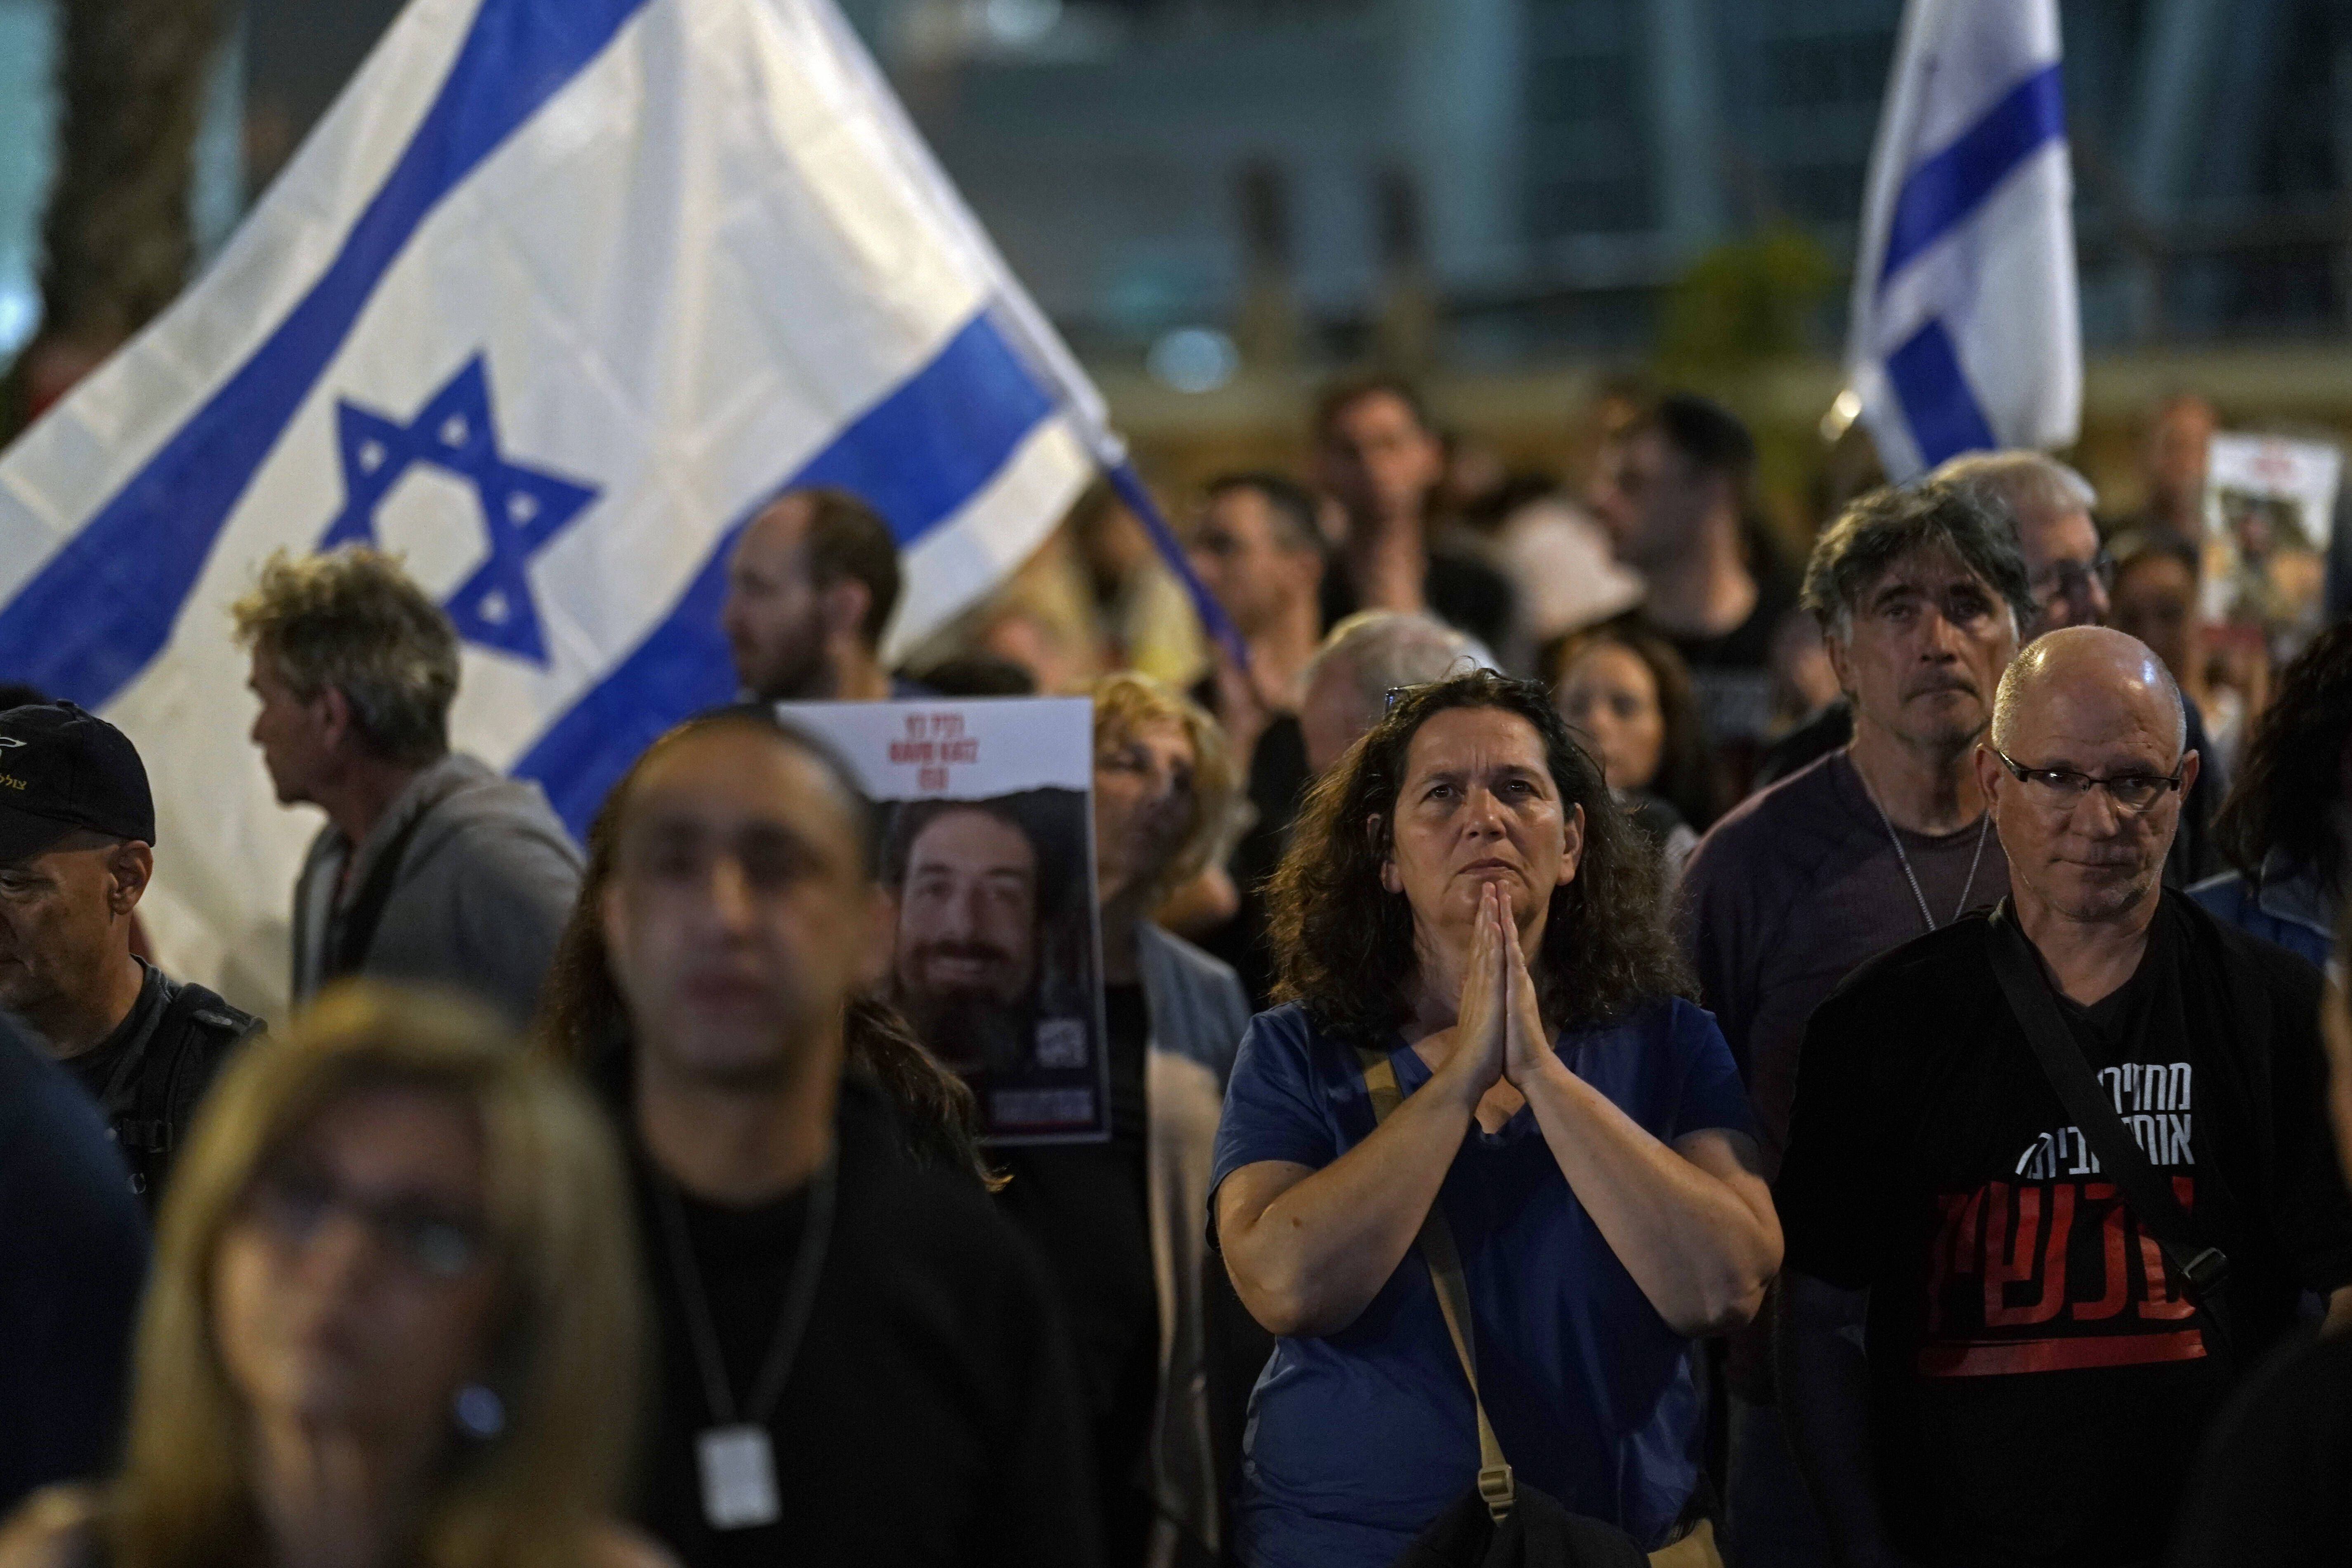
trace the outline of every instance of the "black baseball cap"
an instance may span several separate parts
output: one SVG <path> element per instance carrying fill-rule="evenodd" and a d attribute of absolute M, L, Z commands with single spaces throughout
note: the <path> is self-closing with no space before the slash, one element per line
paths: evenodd
<path fill-rule="evenodd" d="M 154 843 L 154 810 L 147 773 L 133 744 L 118 728 L 67 701 L 17 707 L 0 713 L 0 866 L 45 852 L 70 832 L 83 828 L 114 838 Z"/>

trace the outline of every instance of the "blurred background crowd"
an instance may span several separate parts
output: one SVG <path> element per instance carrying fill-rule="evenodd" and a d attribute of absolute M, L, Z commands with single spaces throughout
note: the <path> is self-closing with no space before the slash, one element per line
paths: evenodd
<path fill-rule="evenodd" d="M 1317 1070 L 1353 1059 L 1267 1024 L 1279 980 L 1309 1005 L 1395 1004 L 1378 1028 L 1469 1040 L 1470 961 L 1506 971 L 1483 890 L 1475 912 L 1389 896 L 1395 951 L 1454 966 L 1319 992 L 1307 924 L 1358 913 L 1303 866 L 1354 843 L 1331 826 L 1360 788 L 1391 822 L 1422 727 L 1507 733 L 1579 817 L 1577 848 L 1517 913 L 1531 947 L 1605 822 L 1601 927 L 1650 965 L 1618 1000 L 1646 1005 L 1652 1065 L 1686 1049 L 1714 1089 L 1638 1125 L 1581 1101 L 1556 1148 L 1633 1150 L 1575 1190 L 1661 1199 L 1561 1289 L 1605 1277 L 1588 1361 L 1521 1380 L 1577 1399 L 1654 1351 L 1664 1479 L 1636 1507 L 1586 1506 L 1670 1560 L 1717 1563 L 1706 1470 L 1788 1516 L 1751 1516 L 1731 1560 L 1823 1562 L 1764 1369 L 1766 1286 L 1782 1246 L 1767 1184 L 1787 1138 L 1806 1017 L 1853 965 L 1912 936 L 1906 883 L 1931 942 L 2032 869 L 1993 837 L 2008 789 L 2108 785 L 2111 837 L 2150 851 L 2135 898 L 2184 921 L 2199 905 L 2323 963 L 2333 951 L 2352 837 L 2352 515 L 2335 480 L 2270 491 L 2217 471 L 2231 436 L 2338 472 L 2352 426 L 2352 7 L 2336 0 L 2066 0 L 2064 140 L 2084 361 L 2079 439 L 2068 451 L 1973 454 L 1902 496 L 1887 474 L 1838 354 L 1899 0 L 841 0 L 925 141 L 1108 401 L 1170 538 L 1108 481 L 1086 491 L 1003 581 L 910 648 L 890 647 L 901 520 L 829 488 L 769 499 L 729 535 L 711 595 L 739 697 L 763 700 L 1091 696 L 1094 805 L 1111 1139 L 1076 1151 L 975 1151 L 971 1099 L 883 998 L 928 1026 L 892 974 L 879 895 L 898 896 L 911 845 L 893 857 L 837 758 L 764 707 L 705 714 L 630 762 L 593 826 L 450 744 L 455 569 L 436 554 L 432 497 L 386 500 L 383 550 L 251 564 L 259 585 L 233 612 L 278 804 L 327 811 L 294 893 L 294 1004 L 341 974 L 469 982 L 504 1017 L 348 990 L 263 1030 L 251 998 L 171 981 L 133 920 L 154 865 L 148 773 L 184 795 L 202 770 L 28 689 L 0 690 L 8 748 L 70 742 L 38 826 L 0 863 L 79 856 L 80 924 L 10 925 L 10 942 L 90 957 L 87 992 L 20 964 L 15 1007 L 105 1105 L 117 1149 L 100 1148 L 86 1098 L 2 1060 L 19 1100 L 89 1135 L 78 1171 L 117 1200 L 62 1219 L 66 1252 L 102 1234 L 97 1309 L 76 1321 L 118 1384 L 131 1298 L 148 1286 L 125 1462 L 106 1493 L 42 1493 L 0 1561 L 204 1562 L 215 1541 L 285 1561 L 353 1562 L 329 1527 L 414 1545 L 436 1562 L 667 1560 L 610 1515 L 629 1467 L 613 1432 L 591 1430 L 631 1398 L 632 1348 L 658 1364 L 634 1522 L 693 1565 L 772 1550 L 788 1518 L 812 1561 L 1282 1560 L 1265 1534 L 1236 1544 L 1253 1386 L 1261 1412 L 1312 1380 L 1362 1313 L 1438 1379 L 1381 1410 L 1432 1421 L 1376 1443 L 1343 1399 L 1291 1456 L 1441 1450 L 1466 1422 L 1435 1300 L 1409 1325 L 1370 1306 L 1402 1269 L 1480 1095 L 1423 1150 L 1370 1277 L 1331 1173 L 1383 1123 L 1374 1069 L 1267 1086 L 1285 1048 Z M 0 0 L 0 446 L 129 342 L 193 280 L 279 172 L 400 8 L 392 0 Z M 1856 763 L 1859 827 L 1894 925 L 1831 882 L 1807 888 L 1816 921 L 1738 932 L 1808 966 L 1767 1028 L 1708 948 L 1739 921 L 1701 906 L 1747 886 L 1804 791 L 1761 793 L 1861 740 L 1920 765 L 1917 810 Z M 2121 682 L 2162 719 L 2179 689 L 2184 741 L 2103 778 L 1987 763 L 1993 684 L 2019 647 L 2060 628 L 2107 626 L 2151 651 Z M 1959 587 L 1919 613 L 1981 663 L 1928 692 L 1974 702 L 1966 734 L 1896 738 L 1850 663 L 1862 589 L 1957 561 Z M 298 1365 L 368 1363 L 377 1463 L 431 1477 L 402 1535 L 329 1483 L 306 1436 Z M 1286 1299 L 1282 1226 L 1247 1262 L 1203 1252 L 1209 1203 L 1236 1237 L 1323 1194 L 1310 1283 L 1342 1306 Z M 122 1390 L 70 1390 L 43 1419 L 75 1438 L 16 1480 L 89 1479 Z M 1269 1142 L 1238 1163 L 1221 1145 L 1255 1110 L 1351 1101 L 1312 1168 Z M 222 1068 L 148 1272 L 145 1216 L 204 1079 Z M 2287 979 L 2280 1052 L 2316 1089 L 2316 974 Z M 2292 1189 L 2345 1226 L 2315 1095 Z M 393 889 L 417 820 L 476 849 Z M 1514 1200 L 1557 1220 L 1578 1176 L 1534 1161 Z M 1710 1258 L 1725 1301 L 1654 1287 L 1657 1258 Z M 2204 1406 L 2134 1485 L 2170 1494 L 2187 1473 Z M 483 935 L 443 916 L 477 883 L 508 885 Z M 926 1506 L 894 1507 L 899 1479 L 866 1460 L 902 1441 Z M 1385 1562 L 1432 1510 L 1328 1557 Z M 2163 1521 L 2119 1534 L 2111 1559 L 2141 1565 L 2165 1548 Z M 2143 1234 L 2140 1305 L 2180 1306 Z M 1341 1536 L 1387 1500 L 1351 1495 L 1316 1516 Z M 245 1421 L 234 1462 L 204 1451 L 204 1421 Z M 276 983 L 280 955 L 233 952 L 223 972 Z M 809 1318 L 840 1194 L 834 1292 Z M 54 889 L 9 869 L 0 894 L 33 909 Z M 314 1295 L 366 1330 L 304 1331 Z M 154 1032 L 187 1034 L 188 1084 Z M 43 1289 L 0 1302 L 53 1323 Z"/>

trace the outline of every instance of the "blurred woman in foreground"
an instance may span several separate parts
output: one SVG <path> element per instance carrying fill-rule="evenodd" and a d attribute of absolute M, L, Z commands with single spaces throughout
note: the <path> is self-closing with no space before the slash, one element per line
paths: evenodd
<path fill-rule="evenodd" d="M 524 1057 L 486 1016 L 449 999 L 355 985 L 330 993 L 290 1034 L 250 1046 L 213 1089 L 161 1215 L 156 1264 L 139 1325 L 127 1464 L 110 1482 L 38 1494 L 0 1536 L 0 1568 L 155 1568 L 235 1563 L 294 1568 L 658 1568 L 669 1560 L 613 1522 L 609 1510 L 628 1448 L 641 1320 L 625 1194 L 609 1133 L 583 1094 Z"/>

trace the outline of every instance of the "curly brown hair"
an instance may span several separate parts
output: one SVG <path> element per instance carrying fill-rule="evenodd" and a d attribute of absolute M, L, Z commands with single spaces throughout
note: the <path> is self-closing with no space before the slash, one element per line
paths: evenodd
<path fill-rule="evenodd" d="M 2231 863 L 2250 879 L 2259 879 L 2271 851 L 2281 850 L 2289 872 L 2310 870 L 2329 893 L 2341 897 L 2347 886 L 2347 858 L 2333 810 L 2344 796 L 2341 760 L 2352 726 L 2352 624 L 2337 624 L 2320 634 L 2278 675 L 2270 704 L 2251 724 L 2238 775 L 2212 823 L 2213 837 Z"/>
<path fill-rule="evenodd" d="M 1586 824 L 1576 879 L 1552 892 L 1545 934 L 1532 964 L 1542 1017 L 1551 1029 L 1599 1026 L 1656 997 L 1693 994 L 1689 972 L 1667 929 L 1657 851 L 1615 805 L 1598 763 L 1576 742 L 1543 686 L 1481 669 L 1401 692 L 1385 717 L 1310 787 L 1281 865 L 1268 883 L 1271 941 L 1278 971 L 1276 999 L 1301 1003 L 1321 1029 L 1369 1044 L 1384 1041 L 1409 1013 L 1418 975 L 1413 914 L 1404 896 L 1383 889 L 1381 872 L 1391 851 L 1391 828 L 1414 735 L 1434 715 L 1452 709 L 1493 708 L 1521 718 L 1536 731 L 1564 806 L 1581 806 Z"/>

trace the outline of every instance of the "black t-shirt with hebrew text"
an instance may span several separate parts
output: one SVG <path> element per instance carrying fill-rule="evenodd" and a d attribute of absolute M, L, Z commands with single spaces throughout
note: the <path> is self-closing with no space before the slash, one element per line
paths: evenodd
<path fill-rule="evenodd" d="M 2127 1564 L 2157 1559 L 2203 1432 L 2237 1367 L 2286 1331 L 2299 1291 L 2352 1281 L 2352 1217 L 2323 1121 L 2315 973 L 2282 951 L 2221 927 L 2183 898 L 2164 895 L 2140 965 L 2126 985 L 2091 1006 L 2063 1008 L 2077 1041 L 2152 1164 L 2169 1178 L 2201 1241 L 2222 1247 L 2233 1264 L 2225 1302 L 2236 1358 L 2209 1341 L 2177 1277 L 2103 1173 L 2010 1013 L 1988 959 L 1988 917 L 1976 914 L 1865 964 L 1815 1013 L 1803 1045 L 1790 1148 L 1776 1193 L 1787 1237 L 1787 1268 L 1871 1296 L 1867 1335 L 1880 1494 L 1896 1550 L 1932 1564 Z"/>

